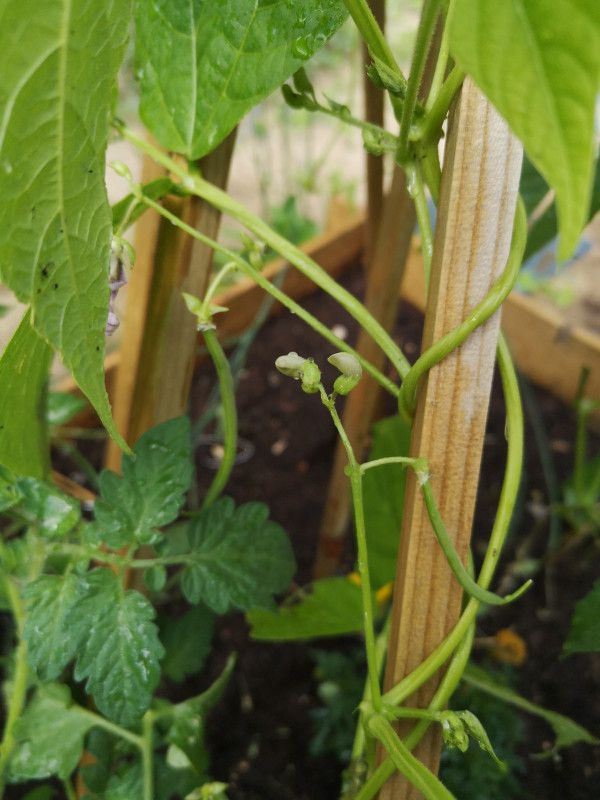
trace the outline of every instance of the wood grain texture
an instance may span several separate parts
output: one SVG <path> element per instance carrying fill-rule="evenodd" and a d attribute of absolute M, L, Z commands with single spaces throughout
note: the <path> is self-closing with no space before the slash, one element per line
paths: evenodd
<path fill-rule="evenodd" d="M 423 350 L 458 325 L 484 296 L 503 268 L 509 251 L 522 155 L 521 147 L 497 113 L 468 79 L 455 105 L 452 116 L 444 166 L 423 342 Z M 470 539 L 500 318 L 498 312 L 457 350 L 431 370 L 420 386 L 411 443 L 411 454 L 429 459 L 432 486 L 446 527 L 461 557 L 466 560 Z M 388 689 L 415 669 L 450 631 L 459 616 L 462 593 L 434 537 L 414 476 L 410 473 L 407 485 L 385 683 Z M 439 730 L 431 729 L 414 752 L 430 769 L 437 771 L 441 744 Z M 380 791 L 381 800 L 413 800 L 421 795 L 398 774 Z M 439 681 L 439 675 L 407 701 L 407 705 L 426 707 Z"/>
<path fill-rule="evenodd" d="M 141 218 L 136 237 L 137 260 L 130 281 L 119 368 L 117 375 L 114 400 L 114 417 L 120 431 L 131 446 L 147 430 L 154 425 L 187 412 L 188 397 L 195 360 L 197 336 L 195 317 L 187 311 L 182 295 L 184 291 L 197 296 L 204 294 L 212 263 L 212 250 L 193 239 L 156 214 L 148 212 Z M 163 203 L 171 212 L 212 238 L 217 238 L 221 216 L 218 210 L 196 197 L 166 199 Z M 226 186 L 235 139 L 235 132 L 199 163 L 205 178 L 222 188 Z M 121 455 L 117 446 L 111 440 L 107 446 L 106 465 L 115 470 L 119 468 Z M 151 175 L 144 175 L 144 180 L 155 177 L 153 165 L 147 164 L 145 168 Z"/>

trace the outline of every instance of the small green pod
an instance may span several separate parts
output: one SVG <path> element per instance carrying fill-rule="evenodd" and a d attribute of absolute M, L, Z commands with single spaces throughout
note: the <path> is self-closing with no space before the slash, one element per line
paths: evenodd
<path fill-rule="evenodd" d="M 309 394 L 318 392 L 321 380 L 321 372 L 317 364 L 311 359 L 306 359 L 303 366 L 302 375 L 302 388 L 304 392 Z"/>

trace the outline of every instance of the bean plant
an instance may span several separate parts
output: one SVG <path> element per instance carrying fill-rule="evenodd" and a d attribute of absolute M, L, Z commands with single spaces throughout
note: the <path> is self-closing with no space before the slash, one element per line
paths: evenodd
<path fill-rule="evenodd" d="M 420 380 L 501 307 L 517 278 L 531 228 L 541 242 L 559 234 L 558 257 L 568 259 L 590 214 L 596 148 L 594 110 L 600 79 L 600 10 L 595 0 L 424 0 L 410 70 L 406 75 L 364 0 L 0 0 L 0 277 L 27 309 L 0 361 L 0 503 L 4 524 L 0 560 L 3 609 L 12 616 L 14 648 L 5 661 L 5 720 L 0 749 L 0 794 L 7 783 L 58 779 L 66 798 L 223 798 L 227 787 L 212 780 L 203 741 L 203 720 L 228 680 L 234 661 L 204 693 L 177 703 L 165 699 L 160 678 L 175 680 L 199 670 L 201 658 L 190 642 L 209 639 L 214 616 L 236 608 L 247 612 L 258 638 L 299 638 L 357 629 L 363 633 L 368 673 L 343 797 L 367 800 L 398 770 L 427 798 L 450 798 L 452 793 L 410 752 L 430 726 L 440 724 L 447 744 L 464 751 L 471 736 L 495 759 L 493 746 L 477 717 L 467 709 L 448 711 L 446 706 L 460 680 L 534 713 L 545 712 L 467 666 L 479 608 L 515 601 L 528 585 L 503 598 L 490 590 L 520 483 L 524 430 L 518 384 L 507 344 L 500 338 L 497 359 L 505 398 L 508 447 L 505 478 L 490 539 L 479 572 L 458 557 L 440 514 L 426 459 L 388 450 L 367 460 L 353 449 L 339 416 L 338 398 L 351 392 L 366 371 L 394 400 L 406 427 L 414 416 Z M 390 158 L 405 171 L 418 218 L 426 278 L 430 273 L 433 239 L 428 200 L 437 202 L 441 173 L 439 149 L 449 111 L 466 75 L 476 82 L 523 144 L 528 158 L 508 259 L 499 280 L 464 322 L 411 363 L 393 337 L 356 298 L 302 251 L 233 197 L 203 178 L 200 160 L 214 150 L 256 104 L 281 87 L 283 103 L 333 117 L 357 129 L 368 152 Z M 230 273 L 244 274 L 331 344 L 330 362 L 340 375 L 327 386 L 311 353 L 282 353 L 275 366 L 324 406 L 346 451 L 358 555 L 356 581 L 336 577 L 300 602 L 273 612 L 274 597 L 287 591 L 295 568 L 290 545 L 261 502 L 237 507 L 223 494 L 236 456 L 237 422 L 231 369 L 217 334 L 215 296 Z M 203 297 L 185 296 L 214 366 L 222 402 L 223 458 L 198 511 L 185 512 L 185 496 L 193 479 L 190 425 L 181 417 L 149 430 L 130 450 L 115 427 L 104 383 L 105 338 L 117 325 L 113 301 L 136 255 L 126 237 L 130 225 L 146 211 L 160 216 L 219 254 L 219 265 Z M 465 595 L 464 610 L 450 634 L 410 675 L 384 693 L 381 677 L 390 625 L 382 575 L 395 569 L 369 549 L 369 478 L 414 469 L 436 539 Z M 46 385 L 52 352 L 58 353 L 123 453 L 122 475 L 104 470 L 91 509 L 51 485 Z M 395 120 L 391 131 L 365 121 L 340 101 L 320 97 L 309 76 L 311 58 L 350 17 L 369 51 L 368 76 L 388 99 Z M 264 248 L 279 255 L 337 301 L 374 340 L 392 369 L 379 370 L 269 279 L 262 271 Z M 161 201 L 166 195 L 195 196 L 235 219 L 247 232 L 238 252 L 184 222 Z M 165 177 L 146 185 L 136 182 L 124 162 L 111 165 L 129 183 L 130 193 L 111 209 L 104 186 L 108 136 L 119 137 L 166 172 Z M 119 71 L 132 30 L 139 94 L 139 122 L 127 124 L 115 114 Z M 443 667 L 443 676 L 428 708 L 408 708 L 406 700 Z M 558 746 L 595 738 L 578 726 L 554 714 Z M 419 100 L 425 65 L 438 24 L 442 33 L 430 91 Z M 170 598 L 184 598 L 185 616 L 171 619 L 164 610 Z M 394 724 L 399 718 L 416 721 L 409 735 L 400 738 Z M 531 215 L 548 191 L 554 199 L 532 220 Z M 323 625 L 323 607 L 339 621 Z M 385 540 L 394 542 L 398 531 L 387 527 Z"/>

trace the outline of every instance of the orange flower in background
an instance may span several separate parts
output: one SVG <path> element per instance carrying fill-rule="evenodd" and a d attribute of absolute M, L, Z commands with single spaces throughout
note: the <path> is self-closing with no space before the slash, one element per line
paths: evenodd
<path fill-rule="evenodd" d="M 500 629 L 493 638 L 493 642 L 490 648 L 491 655 L 499 662 L 515 666 L 519 666 L 523 664 L 527 657 L 527 646 L 523 638 L 513 631 L 509 629 Z"/>

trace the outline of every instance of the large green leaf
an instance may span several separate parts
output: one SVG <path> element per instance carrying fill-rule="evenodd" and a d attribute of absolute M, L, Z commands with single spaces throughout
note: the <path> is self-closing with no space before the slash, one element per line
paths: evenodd
<path fill-rule="evenodd" d="M 573 251 L 586 220 L 589 206 L 594 154 L 594 112 L 600 77 L 600 14 L 597 0 L 455 0 L 450 27 L 451 51 L 456 60 L 472 77 L 499 111 L 522 142 L 529 157 L 556 193 L 559 216 L 560 245 L 559 256 L 565 260 Z"/>
<path fill-rule="evenodd" d="M 201 157 L 219 144 L 249 110 L 289 78 L 337 29 L 345 19 L 346 12 L 343 0 L 139 0 L 137 7 L 136 32 L 137 65 L 141 92 L 140 114 L 145 123 L 163 146 L 194 159 Z"/>
<path fill-rule="evenodd" d="M 37 478 L 44 478 L 49 470 L 49 449 L 44 409 L 44 402 L 51 354 L 51 350 L 31 326 L 30 312 L 27 311 L 0 359 L 0 463 L 20 475 L 27 475 Z M 2 200 L 0 196 L 0 215 Z"/>
<path fill-rule="evenodd" d="M 82 755 L 84 736 L 94 723 L 78 706 L 71 706 L 70 694 L 67 687 L 55 683 L 39 688 L 36 695 L 15 726 L 16 747 L 9 764 L 9 779 L 14 782 L 39 779 L 55 775 L 66 780 L 76 767 Z"/>
<path fill-rule="evenodd" d="M 289 640 L 300 640 L 356 633 L 363 631 L 363 610 L 360 587 L 346 577 L 336 577 L 316 581 L 307 592 L 303 593 L 275 611 L 263 609 L 253 609 L 246 615 L 251 627 L 251 635 L 253 639 L 282 641 Z"/>
<path fill-rule="evenodd" d="M 218 500 L 192 521 L 189 528 L 190 560 L 182 574 L 182 591 L 191 603 L 203 602 L 218 613 L 223 613 L 231 607 L 243 609 L 272 605 L 274 595 L 288 588 L 295 569 L 294 557 L 287 536 L 280 526 L 268 519 L 269 513 L 267 506 L 256 502 L 248 503 L 236 509 L 232 500 L 226 497 Z"/>
<path fill-rule="evenodd" d="M 0 234 L 0 277 L 23 302 L 31 303 L 35 328 L 60 354 L 112 434 L 116 435 L 106 394 L 103 369 L 104 335 L 109 299 L 108 273 L 112 227 L 104 182 L 106 144 L 117 73 L 127 36 L 131 0 L 4 0 L 0 5 Z"/>
<path fill-rule="evenodd" d="M 24 630 L 24 637 L 27 642 L 29 663 L 43 681 L 55 680 L 75 655 L 83 632 L 80 626 L 71 625 L 70 616 L 76 606 L 84 596 L 86 585 L 82 577 L 72 573 L 66 576 L 45 575 L 38 578 L 26 588 L 27 615 Z"/>
<path fill-rule="evenodd" d="M 182 506 L 192 478 L 191 438 L 189 418 L 179 417 L 156 426 L 144 434 L 135 445 L 133 457 L 124 456 L 122 462 L 122 478 L 109 470 L 103 471 L 100 477 L 100 497 L 94 505 L 95 522 L 88 527 L 86 535 L 96 542 L 102 542 L 116 548 L 135 541 L 147 542 L 155 541 L 160 537 L 156 529 L 175 520 Z"/>
<path fill-rule="evenodd" d="M 597 581 L 591 591 L 577 604 L 574 612 L 568 637 L 564 645 L 564 649 L 567 654 L 582 652 L 600 652 L 600 581 Z"/>
<path fill-rule="evenodd" d="M 394 580 L 401 524 L 406 477 L 406 469 L 397 463 L 378 467 L 367 471 L 363 479 L 363 491 L 370 575 L 373 587 L 378 588 L 387 583 Z M 373 460 L 393 456 L 403 456 L 408 455 L 410 440 L 410 426 L 397 415 L 377 422 L 373 428 L 373 443 L 368 459 Z"/>
<path fill-rule="evenodd" d="M 556 203 L 552 202 L 548 208 L 535 220 L 528 231 L 527 244 L 523 259 L 525 261 L 541 249 L 557 235 L 558 226 L 556 208 Z M 600 210 L 600 159 L 596 159 L 591 199 L 586 223 L 592 219 Z M 532 179 L 530 174 L 527 186 L 532 187 Z M 524 169 L 521 180 L 521 191 L 523 186 Z M 545 186 L 547 191 L 547 185 L 543 182 Z"/>
<path fill-rule="evenodd" d="M 154 610 L 146 598 L 137 591 L 125 591 L 119 578 L 109 569 L 98 569 L 85 576 L 86 587 L 85 594 L 69 615 L 70 622 L 80 634 L 80 645 L 74 674 L 77 680 L 87 679 L 86 690 L 92 694 L 99 710 L 113 721 L 126 725 L 135 723 L 148 708 L 160 675 L 159 661 L 164 652 L 158 638 L 158 630 L 153 622 Z"/>

